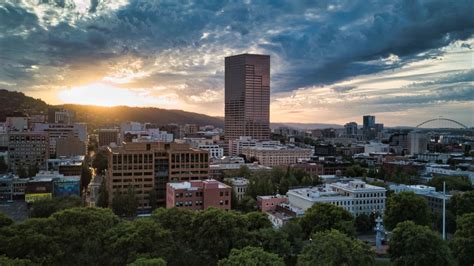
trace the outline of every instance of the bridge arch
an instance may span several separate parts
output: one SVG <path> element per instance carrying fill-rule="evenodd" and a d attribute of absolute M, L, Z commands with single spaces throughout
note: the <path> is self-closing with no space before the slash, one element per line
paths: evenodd
<path fill-rule="evenodd" d="M 467 129 L 469 128 L 465 125 L 457 121 L 452 119 L 442 118 L 437 118 L 433 119 L 430 119 L 423 122 L 417 125 L 416 128 L 418 128 L 423 125 L 427 124 L 431 122 L 438 121 L 446 121 L 451 122 L 460 126 L 465 129 Z"/>

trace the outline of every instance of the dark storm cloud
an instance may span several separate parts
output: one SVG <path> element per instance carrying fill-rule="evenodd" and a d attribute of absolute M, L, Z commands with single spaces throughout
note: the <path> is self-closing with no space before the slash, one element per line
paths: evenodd
<path fill-rule="evenodd" d="M 278 92 L 291 91 L 301 87 L 329 84 L 359 75 L 377 73 L 384 70 L 397 68 L 415 60 L 441 53 L 438 49 L 456 40 L 464 40 L 473 36 L 474 20 L 471 0 L 442 1 L 421 1 L 404 0 L 396 1 L 304 1 L 260 1 L 248 4 L 231 1 L 133 1 L 115 10 L 108 8 L 117 1 L 108 2 L 93 0 L 84 14 L 76 14 L 74 1 L 48 1 L 37 5 L 48 9 L 40 20 L 31 5 L 6 3 L 0 5 L 0 59 L 5 62 L 0 66 L 0 80 L 16 81 L 26 88 L 27 83 L 43 82 L 41 73 L 35 75 L 29 70 L 33 65 L 50 66 L 67 69 L 99 65 L 115 58 L 130 55 L 151 63 L 154 57 L 169 49 L 196 49 L 203 55 L 208 51 L 228 49 L 245 53 L 250 47 L 257 47 L 260 51 L 271 54 L 280 65 L 273 73 L 273 89 Z M 389 60 L 390 55 L 397 55 L 396 60 Z M 208 38 L 202 38 L 204 33 L 209 33 Z M 185 79 L 184 82 L 192 86 L 191 82 Z M 54 18 L 60 22 L 53 23 Z"/>

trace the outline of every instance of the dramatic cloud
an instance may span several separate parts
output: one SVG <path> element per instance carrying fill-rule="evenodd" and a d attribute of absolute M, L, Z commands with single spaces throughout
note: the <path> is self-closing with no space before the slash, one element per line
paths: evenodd
<path fill-rule="evenodd" d="M 339 122 L 366 113 L 394 113 L 404 109 L 446 103 L 446 108 L 452 108 L 454 102 L 461 104 L 473 103 L 472 68 L 472 51 L 474 28 L 471 0 L 393 1 L 303 1 L 202 1 L 78 0 L 21 1 L 7 0 L 0 4 L 0 87 L 12 90 L 19 90 L 54 103 L 74 100 L 75 96 L 94 91 L 91 87 L 114 92 L 128 100 L 130 105 L 154 105 L 219 115 L 223 114 L 223 64 L 225 56 L 245 52 L 265 53 L 272 55 L 272 109 L 279 120 L 299 119 L 305 122 Z M 331 112 L 339 110 L 336 116 L 315 116 L 303 109 Z M 461 118 L 466 124 L 473 124 L 472 109 L 467 108 Z M 97 98 L 84 103 L 113 104 L 98 94 L 88 96 Z M 290 109 L 300 105 L 301 111 Z"/>

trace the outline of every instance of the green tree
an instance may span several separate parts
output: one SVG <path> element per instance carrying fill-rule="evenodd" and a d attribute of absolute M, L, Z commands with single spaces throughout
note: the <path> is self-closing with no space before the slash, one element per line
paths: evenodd
<path fill-rule="evenodd" d="M 457 193 L 452 196 L 448 204 L 448 209 L 456 216 L 462 216 L 463 214 L 470 213 L 474 212 L 474 190 L 462 193 Z"/>
<path fill-rule="evenodd" d="M 336 229 L 351 236 L 355 234 L 354 233 L 353 216 L 347 211 L 340 207 L 331 204 L 325 203 L 319 203 L 315 204 L 305 212 L 304 216 L 300 218 L 300 224 L 307 238 L 312 235 L 311 234 L 332 229 Z"/>
<path fill-rule="evenodd" d="M 411 221 L 399 222 L 392 233 L 389 244 L 389 255 L 391 260 L 394 265 L 430 265 L 435 266 L 440 265 L 453 265 L 453 261 L 447 244 L 440 238 L 439 234 L 431 230 L 426 226 L 418 225 Z"/>
<path fill-rule="evenodd" d="M 137 219 L 133 221 L 126 221 L 122 222 L 107 232 L 105 236 L 104 245 L 106 250 L 105 257 L 110 265 L 123 265 L 134 262 L 139 256 L 167 258 L 173 255 L 173 242 L 170 231 L 165 230 L 155 220 L 147 218 L 142 219 Z"/>
<path fill-rule="evenodd" d="M 435 187 L 437 191 L 443 191 L 443 182 L 445 182 L 446 186 L 446 191 L 456 190 L 461 191 L 467 191 L 472 189 L 472 185 L 468 177 L 464 176 L 448 176 L 450 177 L 442 176 L 434 176 L 428 183 L 429 186 L 431 186 Z"/>
<path fill-rule="evenodd" d="M 283 168 L 284 167 L 280 167 L 276 166 L 278 167 L 273 167 L 270 174 L 271 178 L 273 184 L 279 184 L 281 179 L 284 177 L 285 177 L 287 169 Z"/>
<path fill-rule="evenodd" d="M 287 265 L 296 265 L 296 258 L 303 248 L 304 242 L 303 243 L 304 234 L 299 222 L 295 219 L 294 219 L 283 225 L 280 231 L 286 233 L 287 239 L 290 244 L 290 252 L 285 256 L 285 260 L 287 263 Z"/>
<path fill-rule="evenodd" d="M 232 211 L 228 212 L 223 210 L 213 208 L 209 208 L 204 211 L 197 213 L 193 222 L 195 245 L 196 250 L 200 251 L 201 259 L 208 262 L 208 264 L 215 264 L 220 259 L 227 257 L 231 249 L 236 248 L 243 248 L 250 242 L 248 229 L 249 227 L 248 220 L 244 217 Z"/>
<path fill-rule="evenodd" d="M 280 181 L 278 188 L 280 194 L 284 195 L 285 194 L 288 192 L 290 186 L 290 182 L 288 178 L 287 177 L 283 177 Z"/>
<path fill-rule="evenodd" d="M 346 176 L 351 177 L 361 177 L 365 175 L 366 174 L 366 170 L 359 165 L 357 164 L 346 169 L 345 174 Z"/>
<path fill-rule="evenodd" d="M 168 256 L 167 263 L 170 265 L 196 265 L 198 261 L 203 260 L 197 256 L 201 252 L 194 249 L 196 241 L 200 241 L 195 236 L 193 229 L 193 223 L 196 213 L 190 210 L 175 208 L 168 209 L 160 208 L 153 212 L 152 217 L 162 227 L 166 230 L 170 231 L 173 239 L 173 256 Z"/>
<path fill-rule="evenodd" d="M 251 246 L 240 249 L 232 249 L 229 257 L 225 259 L 220 260 L 218 263 L 219 266 L 239 266 L 243 265 L 256 266 L 285 266 L 283 259 L 272 253 L 266 252 L 261 248 L 257 247 L 249 247 Z"/>
<path fill-rule="evenodd" d="M 166 261 L 161 258 L 140 258 L 131 263 L 127 265 L 129 266 L 166 266 Z"/>
<path fill-rule="evenodd" d="M 5 266 L 27 266 L 34 265 L 31 260 L 23 259 L 11 259 L 7 257 L 3 256 L 0 256 L 0 265 Z"/>
<path fill-rule="evenodd" d="M 92 163 L 92 166 L 96 169 L 98 174 L 104 174 L 108 166 L 108 157 L 106 151 L 102 151 L 102 150 L 97 153 L 96 153 Z"/>
<path fill-rule="evenodd" d="M 13 220 L 6 215 L 4 213 L 0 212 L 0 228 L 4 227 L 5 226 L 11 226 L 9 225 L 13 224 Z"/>
<path fill-rule="evenodd" d="M 171 231 L 176 240 L 183 242 L 186 242 L 191 239 L 192 235 L 191 230 L 182 230 L 188 228 L 186 229 L 192 228 L 194 220 L 196 213 L 190 210 L 175 208 L 167 209 L 163 208 L 159 208 L 153 212 L 151 217 L 157 222 L 165 229 Z"/>
<path fill-rule="evenodd" d="M 300 185 L 303 186 L 312 186 L 313 184 L 313 178 L 311 178 L 311 177 L 307 175 L 305 176 L 301 179 Z"/>
<path fill-rule="evenodd" d="M 247 179 L 251 177 L 251 172 L 247 165 L 243 165 L 241 166 L 240 167 L 238 173 L 237 173 L 239 177 L 243 177 Z"/>
<path fill-rule="evenodd" d="M 41 265 L 54 265 L 58 258 L 64 254 L 62 246 L 58 243 L 57 234 L 60 229 L 54 218 L 31 218 L 24 221 L 13 224 L 7 227 L 3 227 L 0 231 L 0 253 L 10 258 L 29 259 L 34 263 Z"/>
<path fill-rule="evenodd" d="M 43 199 L 33 202 L 29 212 L 29 216 L 39 218 L 45 218 L 50 216 L 56 212 L 66 209 L 71 208 L 78 207 L 82 206 L 82 202 L 80 197 L 76 196 L 65 196 L 61 197 L 56 197 L 49 199 Z"/>
<path fill-rule="evenodd" d="M 281 257 L 286 261 L 291 261 L 291 244 L 288 239 L 289 238 L 288 234 L 284 231 L 271 228 L 265 228 L 258 231 L 256 235 L 257 241 L 260 245 L 265 251 L 274 253 Z"/>
<path fill-rule="evenodd" d="M 359 214 L 355 219 L 355 227 L 358 233 L 365 233 L 373 231 L 373 229 L 375 226 L 374 220 L 372 220 L 370 216 L 365 214 Z"/>
<path fill-rule="evenodd" d="M 59 229 L 54 237 L 61 248 L 59 250 L 68 256 L 61 256 L 56 260 L 56 264 L 63 265 L 96 265 L 99 258 L 103 258 L 104 250 L 103 240 L 107 231 L 117 225 L 119 221 L 118 217 L 112 213 L 111 209 L 93 208 L 71 208 L 56 213 L 51 216 L 54 219 L 58 229 Z M 109 257 L 103 260 L 108 261 Z"/>
<path fill-rule="evenodd" d="M 457 221 L 457 229 L 451 244 L 452 244 L 452 250 L 454 254 L 458 261 L 459 265 L 463 266 L 466 265 L 474 265 L 474 212 L 465 214 L 459 217 Z"/>
<path fill-rule="evenodd" d="M 250 196 L 244 196 L 240 202 L 239 204 L 239 208 L 238 209 L 243 212 L 252 212 L 257 210 L 257 204 L 255 199 Z"/>
<path fill-rule="evenodd" d="M 265 228 L 270 228 L 272 227 L 272 223 L 270 221 L 267 217 L 267 215 L 261 212 L 253 211 L 255 212 L 250 212 L 244 215 L 247 219 L 249 227 L 248 227 L 250 231 L 257 230 Z"/>
<path fill-rule="evenodd" d="M 312 235 L 311 242 L 309 245 L 305 246 L 302 252 L 298 257 L 297 265 L 301 266 L 324 265 L 375 265 L 374 253 L 368 245 L 361 241 L 356 239 L 352 239 L 348 236 L 336 230 L 329 230 L 331 231 L 318 232 Z"/>
<path fill-rule="evenodd" d="M 81 193 L 86 189 L 90 182 L 92 178 L 92 172 L 91 170 L 86 163 L 83 163 L 81 169 Z"/>
<path fill-rule="evenodd" d="M 130 185 L 126 193 L 116 193 L 113 198 L 112 203 L 112 209 L 115 214 L 121 217 L 132 217 L 136 216 L 138 205 L 138 201 L 136 197 L 135 193 L 132 187 Z"/>
<path fill-rule="evenodd" d="M 97 207 L 108 208 L 109 206 L 109 195 L 106 182 L 104 177 L 101 183 L 101 185 L 99 189 L 99 196 L 97 202 Z"/>
<path fill-rule="evenodd" d="M 427 202 L 425 198 L 416 194 L 412 192 L 402 192 L 392 196 L 388 198 L 384 218 L 384 225 L 389 229 L 395 228 L 398 223 L 405 221 L 410 220 L 417 224 L 422 225 L 428 225 L 430 222 L 430 211 L 428 207 Z"/>

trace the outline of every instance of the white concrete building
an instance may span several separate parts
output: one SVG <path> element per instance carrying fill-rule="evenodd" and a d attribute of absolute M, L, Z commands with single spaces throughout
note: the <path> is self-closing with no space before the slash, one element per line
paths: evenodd
<path fill-rule="evenodd" d="M 216 144 L 210 144 L 204 145 L 206 144 L 200 144 L 202 145 L 198 145 L 197 148 L 208 151 L 210 156 L 210 158 L 220 158 L 224 156 L 224 149 L 218 145 Z"/>
<path fill-rule="evenodd" d="M 313 149 L 294 147 L 290 147 L 281 145 L 271 147 L 263 146 L 247 147 L 242 149 L 242 153 L 249 159 L 253 157 L 256 158 L 261 165 L 272 167 L 275 166 L 285 165 L 289 165 L 297 163 L 301 161 L 306 161 L 310 159 L 314 152 Z"/>
<path fill-rule="evenodd" d="M 245 196 L 249 182 L 249 180 L 242 177 L 237 177 L 233 178 L 226 178 L 225 181 L 230 183 L 232 186 L 232 187 L 237 199 L 240 201 Z"/>
<path fill-rule="evenodd" d="M 338 182 L 317 187 L 308 187 L 288 190 L 287 195 L 289 200 L 289 204 L 305 211 L 316 203 L 329 203 L 343 208 L 355 216 L 362 214 L 369 214 L 375 211 L 383 214 L 385 208 L 386 194 L 386 188 L 366 184 L 365 182 L 358 180 L 352 180 L 347 182 Z"/>
<path fill-rule="evenodd" d="M 381 152 L 384 153 L 388 153 L 389 151 L 389 144 L 384 144 L 380 142 L 370 142 L 369 144 L 365 144 L 364 147 L 364 153 L 368 154 L 373 153 L 377 153 Z"/>

